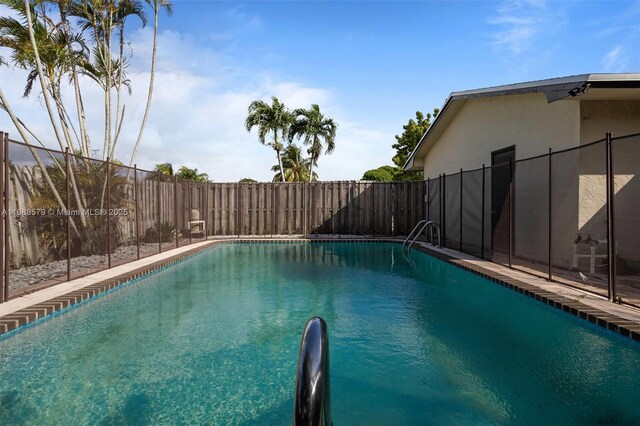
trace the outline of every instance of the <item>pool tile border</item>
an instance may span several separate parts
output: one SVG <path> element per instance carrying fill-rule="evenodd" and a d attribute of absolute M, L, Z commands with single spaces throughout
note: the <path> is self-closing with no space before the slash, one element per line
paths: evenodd
<path fill-rule="evenodd" d="M 580 302 L 530 284 L 504 274 L 498 273 L 460 258 L 436 251 L 422 245 L 415 245 L 416 249 L 441 260 L 507 288 L 567 313 L 633 340 L 640 343 L 640 323 L 635 322 Z"/>
<path fill-rule="evenodd" d="M 212 240 L 207 244 L 175 255 L 82 288 L 0 317 L 0 336 L 18 328 L 95 297 L 132 281 L 183 261 L 217 245 L 244 243 L 292 243 L 335 242 L 366 243 L 377 242 L 403 243 L 401 240 L 389 238 L 353 238 L 290 238 L 274 239 L 270 238 L 228 239 Z M 421 244 L 413 246 L 418 250 L 462 269 L 541 302 L 640 343 L 640 323 L 632 321 L 543 289 L 509 276 L 495 272 L 467 261 L 429 248 Z"/>

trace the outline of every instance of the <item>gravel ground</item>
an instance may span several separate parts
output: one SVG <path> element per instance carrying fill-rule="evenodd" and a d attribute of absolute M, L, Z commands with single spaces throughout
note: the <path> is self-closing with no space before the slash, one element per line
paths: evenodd
<path fill-rule="evenodd" d="M 67 267 L 67 261 L 65 260 L 54 261 L 43 264 L 11 270 L 10 272 L 9 287 L 12 294 L 30 286 L 52 280 L 66 281 Z M 95 255 L 91 256 L 82 256 L 71 258 L 71 269 L 72 275 L 86 274 L 90 272 L 96 272 L 107 268 L 108 259 L 106 255 Z M 112 254 L 112 265 L 126 263 L 137 259 L 137 249 L 135 245 L 134 246 L 120 247 Z M 143 257 L 158 253 L 158 244 L 153 244 L 141 243 L 140 248 L 140 255 Z M 163 243 L 163 251 L 168 249 L 175 248 L 175 244 L 167 244 Z"/>

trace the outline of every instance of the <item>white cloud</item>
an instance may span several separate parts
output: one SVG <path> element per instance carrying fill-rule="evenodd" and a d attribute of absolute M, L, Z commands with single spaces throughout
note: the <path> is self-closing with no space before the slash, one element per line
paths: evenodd
<path fill-rule="evenodd" d="M 624 52 L 624 48 L 622 45 L 618 45 L 608 52 L 603 58 L 603 66 L 607 72 L 619 72 L 623 70 L 626 64 L 626 60 Z"/>
<path fill-rule="evenodd" d="M 245 176 L 264 181 L 272 178 L 271 166 L 275 163 L 275 152 L 259 144 L 255 133 L 247 133 L 243 125 L 248 105 L 257 98 L 268 100 L 274 94 L 291 108 L 308 106 L 312 103 L 319 103 L 324 113 L 332 117 L 339 123 L 335 152 L 330 156 L 320 157 L 318 173 L 322 179 L 359 179 L 364 171 L 389 162 L 392 155 L 393 134 L 382 129 L 371 129 L 351 121 L 340 105 L 338 97 L 332 90 L 272 76 L 266 72 L 254 69 L 248 70 L 236 67 L 230 59 L 209 47 L 201 45 L 191 37 L 172 31 L 163 31 L 160 36 L 154 96 L 148 123 L 136 162 L 142 168 L 151 169 L 156 163 L 171 162 L 175 165 L 186 165 L 208 173 L 215 181 L 236 181 Z M 149 75 L 151 28 L 132 33 L 132 47 L 134 54 L 128 76 L 132 82 L 133 94 L 122 98 L 128 107 L 116 158 L 127 163 L 135 141 L 144 111 Z M 18 115 L 52 147 L 57 147 L 44 109 L 34 92 L 30 99 L 20 98 L 26 75 L 23 71 L 1 68 L 0 73 L 0 84 Z M 96 85 L 86 80 L 82 85 L 94 149 L 102 149 L 103 94 Z M 0 116 L 0 129 L 9 129 L 15 139 L 18 134 L 5 114 Z M 63 94 L 68 103 L 73 101 L 72 92 Z"/>
<path fill-rule="evenodd" d="M 553 12 L 545 0 L 506 0 L 501 2 L 496 11 L 496 15 L 488 20 L 489 23 L 500 28 L 493 36 L 495 46 L 506 49 L 513 54 L 519 55 L 530 49 L 539 36 L 558 24 L 559 17 L 558 8 Z"/>

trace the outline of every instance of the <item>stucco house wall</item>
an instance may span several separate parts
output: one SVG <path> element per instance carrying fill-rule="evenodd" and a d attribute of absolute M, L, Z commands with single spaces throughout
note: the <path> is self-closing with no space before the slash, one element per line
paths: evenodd
<path fill-rule="evenodd" d="M 614 141 L 612 146 L 615 177 L 615 204 L 618 208 L 616 216 L 618 256 L 630 261 L 640 258 L 640 243 L 637 239 L 637 231 L 640 227 L 640 179 L 637 175 L 640 171 L 640 136 L 632 139 Z M 596 147 L 580 150 L 579 204 L 579 231 L 583 236 L 591 235 L 595 238 L 606 239 L 606 170 L 604 144 L 600 144 Z M 614 137 L 640 132 L 640 101 L 606 101 L 581 101 L 581 144 L 586 144 L 592 141 L 602 139 L 606 132 L 612 132 Z M 604 252 L 604 246 L 597 249 Z"/>
<path fill-rule="evenodd" d="M 468 99 L 459 112 L 427 154 L 424 163 L 424 177 L 436 177 L 442 173 L 455 173 L 461 168 L 468 170 L 491 164 L 491 152 L 516 144 L 516 159 L 525 158 L 546 153 L 550 147 L 556 150 L 576 146 L 580 139 L 580 128 L 579 124 L 580 108 L 579 102 L 574 100 L 562 100 L 549 104 L 543 93 L 503 96 L 490 98 Z"/>
<path fill-rule="evenodd" d="M 468 170 L 491 164 L 491 152 L 514 145 L 517 160 L 544 154 L 549 150 L 559 151 L 603 138 L 606 131 L 621 135 L 640 131 L 640 101 L 580 100 L 579 96 L 549 103 L 543 93 L 534 93 L 471 99 L 467 99 L 422 159 L 425 177 L 436 177 L 442 173 L 455 173 L 461 169 Z M 553 262 L 557 267 L 569 268 L 573 259 L 573 241 L 579 232 L 584 238 L 589 234 L 598 239 L 606 238 L 605 196 L 605 148 L 603 144 L 583 149 L 554 155 L 551 166 L 553 179 L 552 209 L 553 227 L 552 232 Z M 514 254 L 529 260 L 547 262 L 548 202 L 548 159 L 544 159 L 516 163 L 515 178 L 516 195 L 514 224 L 515 238 Z M 626 206 L 625 211 L 639 201 L 640 182 L 635 178 L 639 167 L 635 159 L 640 158 L 640 143 L 621 143 L 617 155 L 614 151 L 617 203 Z M 640 243 L 634 241 L 633 233 L 618 233 L 618 249 L 621 256 L 631 259 L 640 259 Z M 616 215 L 620 229 L 640 229 L 640 214 L 634 215 Z M 490 195 L 485 201 L 490 212 Z"/>

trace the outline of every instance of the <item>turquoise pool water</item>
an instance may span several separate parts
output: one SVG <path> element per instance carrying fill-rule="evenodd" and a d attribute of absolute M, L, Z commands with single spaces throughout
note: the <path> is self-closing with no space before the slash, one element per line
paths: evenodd
<path fill-rule="evenodd" d="M 417 251 L 412 251 L 413 267 L 402 258 L 399 245 L 376 243 L 226 244 L 0 341 L 0 424 L 291 424 L 297 353 L 302 329 L 309 316 L 320 315 L 327 321 L 330 334 L 332 403 L 335 425 L 410 424 L 640 424 L 640 345 L 605 331 Z"/>

